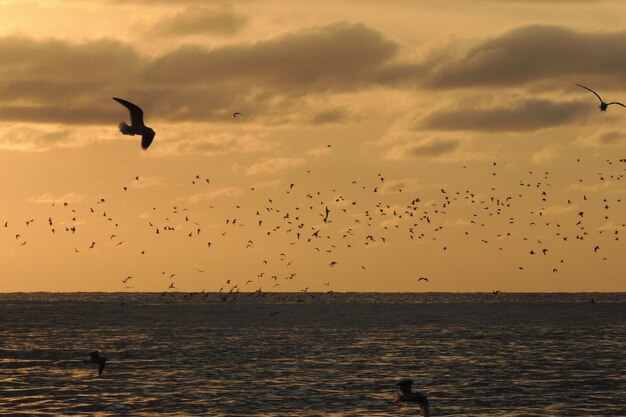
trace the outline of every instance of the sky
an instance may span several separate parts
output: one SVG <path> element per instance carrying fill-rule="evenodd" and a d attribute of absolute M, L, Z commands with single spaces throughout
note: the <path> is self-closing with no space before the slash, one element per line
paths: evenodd
<path fill-rule="evenodd" d="M 626 109 L 614 104 L 601 113 L 597 97 L 574 84 L 590 86 L 608 102 L 626 100 L 626 4 L 621 1 L 528 0 L 350 1 L 288 1 L 0 0 L 0 243 L 0 291 L 383 291 L 514 291 L 518 292 L 625 291 L 623 244 L 625 232 Z M 130 116 L 112 97 L 121 97 L 142 107 L 145 123 L 157 132 L 153 144 L 144 152 L 139 137 L 123 136 L 116 126 Z"/>

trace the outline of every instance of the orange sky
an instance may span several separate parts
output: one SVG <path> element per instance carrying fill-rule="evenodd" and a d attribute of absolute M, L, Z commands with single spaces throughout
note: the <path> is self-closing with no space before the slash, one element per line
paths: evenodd
<path fill-rule="evenodd" d="M 619 1 L 497 1 L 481 0 L 320 2 L 246 1 L 241 2 L 68 0 L 64 1 L 3 1 L 0 6 L 0 202 L 0 239 L 0 291 L 165 291 L 172 281 L 180 291 L 215 291 L 236 285 L 243 291 L 451 291 L 625 291 L 623 246 L 626 139 L 626 109 L 614 105 L 600 113 L 597 98 L 573 83 L 592 86 L 608 101 L 626 100 L 626 33 L 623 22 L 626 4 Z M 137 137 L 121 136 L 116 125 L 130 117 L 111 97 L 123 97 L 143 107 L 146 124 L 157 132 L 153 145 L 144 153 Z"/>

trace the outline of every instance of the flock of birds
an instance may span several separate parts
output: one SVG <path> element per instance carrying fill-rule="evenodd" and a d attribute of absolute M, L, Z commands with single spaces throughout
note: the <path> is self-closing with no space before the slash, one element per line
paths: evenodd
<path fill-rule="evenodd" d="M 157 207 L 152 208 L 154 216 L 146 224 L 154 235 L 180 234 L 181 228 L 188 239 L 203 240 L 207 250 L 234 236 L 237 229 L 254 227 L 262 238 L 250 239 L 248 234 L 243 247 L 252 250 L 258 247 L 257 239 L 283 248 L 275 259 L 260 258 L 262 267 L 255 276 L 249 276 L 238 282 L 233 278 L 227 279 L 220 290 L 222 302 L 235 302 L 243 287 L 257 283 L 258 289 L 247 296 L 280 297 L 281 281 L 294 280 L 298 275 L 289 254 L 293 246 L 304 247 L 323 258 L 330 269 L 344 262 L 338 258 L 340 250 L 387 245 L 400 237 L 412 241 L 429 241 L 439 244 L 448 219 L 454 215 L 462 217 L 467 226 L 462 236 L 469 238 L 475 236 L 480 244 L 498 244 L 498 251 L 504 251 L 505 242 L 518 239 L 528 248 L 528 255 L 553 259 L 549 270 L 556 275 L 566 261 L 562 248 L 565 242 L 594 240 L 590 247 L 594 254 L 602 255 L 603 247 L 597 238 L 603 233 L 617 241 L 624 224 L 595 231 L 587 228 L 588 210 L 594 215 L 603 211 L 604 222 L 612 221 L 613 207 L 621 204 L 621 199 L 601 198 L 585 194 L 568 199 L 566 208 L 578 209 L 574 224 L 548 220 L 543 216 L 548 204 L 563 204 L 551 198 L 551 172 L 529 172 L 526 178 L 519 180 L 520 191 L 503 194 L 493 186 L 486 197 L 483 190 L 440 190 L 439 198 L 425 202 L 415 195 L 405 199 L 405 205 L 383 200 L 392 186 L 380 172 L 374 181 L 353 180 L 348 188 L 301 190 L 299 184 L 291 183 L 283 191 L 290 201 L 269 194 L 265 204 L 247 213 L 238 203 L 232 217 L 223 220 L 224 230 L 209 237 L 197 214 L 187 207 L 172 205 L 171 211 L 157 219 Z M 141 148 L 147 150 L 155 138 L 155 131 L 144 123 L 142 108 L 128 101 L 114 96 L 113 99 L 128 109 L 131 123 L 121 122 L 118 128 L 123 135 L 141 135 Z M 119 225 L 107 209 L 107 199 L 101 197 L 88 211 L 91 216 L 101 215 L 111 227 L 108 245 L 121 246 L 127 242 L 118 239 Z M 65 231 L 75 235 L 85 222 L 85 215 L 68 202 L 63 202 Z M 600 182 L 622 180 L 626 158 L 615 161 L 607 160 L 606 172 L 597 174 Z M 516 201 L 533 199 L 538 204 L 527 219 L 520 218 L 518 213 L 511 213 Z M 170 279 L 163 291 L 164 305 L 174 298 L 178 289 L 174 280 L 177 274 L 163 271 Z M 600 110 L 605 111 L 609 105 L 624 105 L 618 102 L 605 103 L 593 89 L 576 84 L 596 95 L 600 101 Z M 190 180 L 193 185 L 212 185 L 211 179 L 196 175 Z M 479 231 L 489 224 L 503 230 L 493 237 Z M 132 273 L 120 280 L 125 290 L 133 289 Z M 203 290 L 182 295 L 185 300 L 197 296 L 208 298 L 210 294 Z M 76 253 L 94 250 L 99 243 L 92 239 L 85 249 L 73 248 Z M 56 217 L 48 216 L 47 223 L 53 235 L 57 231 Z M 20 240 L 26 231 L 20 230 L 14 235 L 20 246 L 25 246 L 28 240 Z M 379 201 L 374 206 L 364 207 L 360 200 L 371 200 L 372 195 Z M 303 303 L 306 297 L 315 298 L 306 287 L 298 301 Z M 430 281 L 428 276 L 417 276 L 417 284 L 427 285 Z M 467 212 L 455 211 L 458 206 L 472 209 L 473 213 L 468 219 Z M 518 223 L 527 230 L 525 234 L 511 229 Z M 499 175 L 494 161 L 489 171 L 492 176 Z M 403 191 L 400 185 L 395 187 L 396 201 Z M 522 260 L 515 267 L 524 272 L 526 262 Z M 451 250 L 451 244 L 441 244 L 441 251 Z M 34 217 L 24 221 L 27 228 L 35 222 Z M 326 281 L 327 292 L 332 293 L 331 283 Z M 200 275 L 206 271 L 201 266 L 195 269 Z M 365 271 L 368 265 L 364 261 L 359 267 Z M 141 176 L 134 176 L 134 182 L 141 182 Z M 241 117 L 243 113 L 235 112 L 233 118 Z M 127 193 L 130 186 L 124 185 L 122 190 Z M 249 193 L 258 193 L 253 186 Z M 8 219 L 3 228 L 10 228 Z M 281 268 L 271 268 L 277 262 Z M 544 238 L 533 239 L 533 234 Z M 496 296 L 501 291 L 493 289 Z"/>
<path fill-rule="evenodd" d="M 501 224 L 511 226 L 523 222 L 522 229 L 527 232 L 514 233 L 501 226 L 501 232 L 492 237 L 501 252 L 505 241 L 512 239 L 528 243 L 528 256 L 550 257 L 553 253 L 564 253 L 556 243 L 590 241 L 588 250 L 601 255 L 603 247 L 596 242 L 602 233 L 610 234 L 611 240 L 620 240 L 620 232 L 626 224 L 617 225 L 611 230 L 592 230 L 587 228 L 587 212 L 580 208 L 574 221 L 568 224 L 544 218 L 544 211 L 550 197 L 550 172 L 534 173 L 530 170 L 528 178 L 519 181 L 519 192 L 502 193 L 493 186 L 488 197 L 469 190 L 448 190 L 441 188 L 439 198 L 424 202 L 418 197 L 408 197 L 404 205 L 382 202 L 382 190 L 386 185 L 384 176 L 378 173 L 375 183 L 360 184 L 357 180 L 352 181 L 350 193 L 376 193 L 380 201 L 371 207 L 361 207 L 358 201 L 335 188 L 329 191 L 313 190 L 300 191 L 297 184 L 291 182 L 284 193 L 295 197 L 287 205 L 275 204 L 272 198 L 268 198 L 264 206 L 253 210 L 252 216 L 233 216 L 223 220 L 224 232 L 202 242 L 208 250 L 231 231 L 244 227 L 254 227 L 266 239 L 284 239 L 285 247 L 274 259 L 261 259 L 262 270 L 255 276 L 247 277 L 245 283 L 228 279 L 219 291 L 221 302 L 235 302 L 243 287 L 252 284 L 258 285 L 258 290 L 248 292 L 247 296 L 266 297 L 282 297 L 276 290 L 282 281 L 293 280 L 299 275 L 293 269 L 293 261 L 287 254 L 292 246 L 305 246 L 310 253 L 322 255 L 329 268 L 335 268 L 341 261 L 335 256 L 341 246 L 345 251 L 358 246 L 383 246 L 393 239 L 403 238 L 407 241 L 430 241 L 440 245 L 442 251 L 448 251 L 450 243 L 440 243 L 439 236 L 444 228 L 447 216 L 459 205 L 474 211 L 468 219 L 462 235 L 470 239 L 474 234 L 480 244 L 489 244 L 490 239 L 479 231 L 494 219 L 505 219 Z M 180 206 L 172 206 L 171 212 L 161 219 L 147 221 L 147 227 L 156 236 L 179 232 L 174 223 L 184 223 L 184 232 L 189 239 L 198 239 L 204 236 L 204 229 L 190 209 Z M 153 142 L 156 132 L 144 124 L 142 108 L 126 100 L 114 97 L 116 101 L 128 109 L 131 123 L 121 122 L 118 128 L 123 135 L 141 135 L 141 148 L 146 151 Z M 569 199 L 567 205 L 579 206 L 594 204 L 589 210 L 593 213 L 602 212 L 605 222 L 612 218 L 611 206 L 621 203 L 620 199 L 601 198 L 583 195 L 576 201 Z M 426 396 L 411 391 L 412 379 L 399 381 L 396 401 L 416 403 L 424 416 L 429 416 L 429 405 Z M 163 271 L 162 275 L 170 277 L 163 294 L 165 304 L 180 294 L 185 300 L 194 297 L 209 298 L 209 293 L 204 290 L 199 292 L 179 293 L 174 281 L 177 274 Z M 525 198 L 532 198 L 544 207 L 530 212 L 530 219 L 520 219 L 507 215 L 516 202 Z M 126 242 L 117 239 L 118 225 L 107 212 L 105 197 L 94 203 L 102 209 L 89 208 L 89 214 L 100 214 L 113 227 L 109 240 L 119 247 Z M 626 159 L 615 161 L 607 160 L 607 172 L 598 174 L 599 181 L 623 179 L 623 164 Z M 62 206 L 70 211 L 71 222 L 65 222 L 65 231 L 73 235 L 79 232 L 81 224 L 77 219 L 79 213 L 65 201 Z M 98 364 L 98 375 L 102 374 L 107 360 L 94 351 L 86 363 Z M 626 106 L 618 102 L 605 102 L 593 89 L 576 84 L 596 95 L 600 101 L 600 110 L 605 112 L 610 105 Z M 555 257 L 551 272 L 555 274 L 566 260 L 562 257 Z M 212 184 L 210 179 L 195 175 L 191 184 Z M 120 280 L 126 289 L 131 289 L 132 274 Z M 73 248 L 76 253 L 93 250 L 98 243 L 92 240 L 87 249 Z M 258 243 L 252 239 L 245 239 L 245 249 L 254 249 Z M 305 297 L 315 297 L 306 287 L 297 301 L 304 302 Z M 55 221 L 49 216 L 47 223 L 52 233 L 56 231 Z M 271 262 L 280 265 L 283 274 L 270 270 Z M 429 284 L 429 277 L 418 276 L 415 283 Z M 491 175 L 496 176 L 497 162 L 492 162 Z M 535 230 L 543 239 L 533 238 L 531 230 Z M 516 269 L 523 271 L 525 261 L 520 261 Z M 29 227 L 36 219 L 27 219 L 24 224 Z M 394 191 L 398 195 L 404 191 L 399 185 Z M 235 119 L 243 115 L 239 112 L 234 112 Z M 331 294 L 330 280 L 325 285 Z M 15 239 L 20 241 L 21 234 L 16 232 Z M 498 295 L 501 291 L 493 289 L 493 296 Z M 359 267 L 364 270 L 368 267 L 365 262 Z M 205 270 L 197 267 L 197 273 L 202 274 Z M 9 228 L 9 221 L 4 221 L 4 228 Z M 25 240 L 20 242 L 20 247 L 28 244 Z M 269 284 L 271 291 L 262 290 Z M 242 208 L 237 204 L 235 208 L 238 212 Z"/>

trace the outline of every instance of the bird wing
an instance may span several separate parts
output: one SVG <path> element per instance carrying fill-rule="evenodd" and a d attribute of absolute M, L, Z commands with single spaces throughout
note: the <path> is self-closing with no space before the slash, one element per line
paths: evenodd
<path fill-rule="evenodd" d="M 107 360 L 104 358 L 100 358 L 99 365 L 98 374 L 101 375 L 104 369 Z"/>
<path fill-rule="evenodd" d="M 148 148 L 152 142 L 155 136 L 155 132 L 151 130 L 151 132 L 144 133 L 142 136 L 141 146 L 143 150 L 147 150 Z"/>
<path fill-rule="evenodd" d="M 141 108 L 134 104 L 123 99 L 114 97 L 112 98 L 121 104 L 129 110 L 131 119 L 131 126 L 143 126 L 144 122 L 143 121 L 143 112 Z"/>
<path fill-rule="evenodd" d="M 615 104 L 619 105 L 623 107 L 626 107 L 625 105 L 619 102 L 611 102 L 607 104 L 607 106 L 610 105 Z"/>
<path fill-rule="evenodd" d="M 92 361 L 97 361 L 99 357 L 99 351 L 94 351 L 89 354 Z"/>
<path fill-rule="evenodd" d="M 579 84 L 574 84 L 589 91 L 596 95 L 601 102 L 602 102 L 602 100 L 600 96 L 594 91 L 587 87 Z"/>

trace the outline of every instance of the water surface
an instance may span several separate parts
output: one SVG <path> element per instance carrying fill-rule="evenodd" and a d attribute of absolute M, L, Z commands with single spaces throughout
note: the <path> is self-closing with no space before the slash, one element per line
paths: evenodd
<path fill-rule="evenodd" d="M 384 416 L 417 415 L 417 408 L 395 405 L 390 401 L 396 381 L 407 376 L 415 380 L 415 388 L 429 396 L 434 416 L 626 416 L 624 357 L 626 350 L 626 294 L 322 294 L 239 295 L 234 303 L 221 303 L 219 294 L 169 297 L 161 294 L 114 294 L 92 293 L 68 294 L 31 293 L 27 294 L 0 294 L 0 412 L 12 414 L 117 416 L 121 415 L 302 416 Z M 110 361 L 100 378 L 95 367 L 81 363 L 96 348 Z"/>

